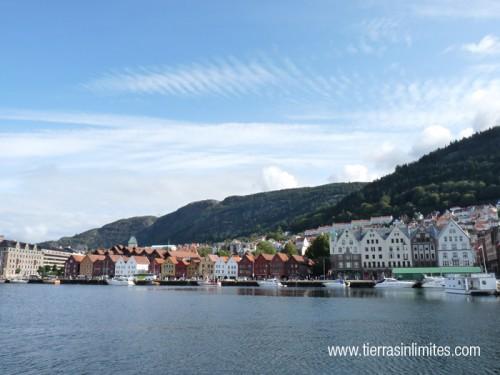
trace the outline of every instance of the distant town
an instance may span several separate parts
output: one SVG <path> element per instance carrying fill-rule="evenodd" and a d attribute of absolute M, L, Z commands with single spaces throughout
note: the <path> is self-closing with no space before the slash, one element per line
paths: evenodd
<path fill-rule="evenodd" d="M 131 237 L 127 244 L 118 244 L 106 249 L 89 249 L 84 251 L 68 248 L 51 249 L 0 237 L 0 277 L 4 280 L 31 279 L 47 277 L 74 280 L 100 280 L 117 276 L 127 277 L 143 273 L 152 275 L 159 280 L 188 280 L 193 279 L 216 280 L 245 280 L 274 278 L 280 280 L 343 279 L 360 280 L 375 280 L 387 277 L 398 277 L 420 273 L 433 274 L 442 274 L 444 269 L 454 273 L 472 273 L 478 266 L 483 271 L 500 274 L 500 255 L 499 202 L 496 206 L 490 205 L 451 208 L 442 213 L 436 212 L 426 216 L 416 214 L 414 218 L 404 221 L 388 216 L 375 217 L 311 229 L 297 235 L 282 233 L 261 237 L 254 241 L 243 241 L 238 239 L 212 244 L 193 244 L 140 246 L 135 237 Z"/>

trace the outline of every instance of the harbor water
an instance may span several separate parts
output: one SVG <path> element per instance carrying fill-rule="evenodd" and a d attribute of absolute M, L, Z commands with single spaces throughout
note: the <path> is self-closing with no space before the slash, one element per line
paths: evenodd
<path fill-rule="evenodd" d="M 402 290 L 297 288 L 265 289 L 260 288 L 136 286 L 128 287 L 65 285 L 0 284 L 0 373 L 4 375 L 25 374 L 242 374 L 359 374 L 363 373 L 380 374 L 494 374 L 500 372 L 500 298 L 451 295 L 441 291 L 408 289 Z M 412 345 L 480 346 L 480 356 L 473 357 L 433 356 L 330 356 L 328 346 L 387 346 Z"/>

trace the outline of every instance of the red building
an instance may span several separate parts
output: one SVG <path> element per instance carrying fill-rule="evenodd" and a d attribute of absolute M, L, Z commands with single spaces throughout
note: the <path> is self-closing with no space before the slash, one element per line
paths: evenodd
<path fill-rule="evenodd" d="M 254 270 L 255 258 L 252 254 L 246 253 L 241 259 L 238 264 L 238 276 L 241 277 L 254 277 Z"/>
<path fill-rule="evenodd" d="M 273 258 L 273 256 L 274 255 L 261 253 L 255 260 L 254 265 L 254 269 L 255 277 L 258 278 L 268 278 L 270 275 L 270 268 L 271 262 Z"/>
<path fill-rule="evenodd" d="M 161 258 L 154 258 L 149 264 L 149 272 L 154 274 L 159 277 L 161 273 L 161 266 L 165 261 L 165 259 Z"/>
<path fill-rule="evenodd" d="M 115 268 L 116 262 L 123 256 L 119 255 L 113 255 L 109 253 L 105 256 L 103 267 L 102 276 L 107 275 L 105 276 L 114 277 L 115 275 Z"/>
<path fill-rule="evenodd" d="M 179 279 L 180 278 L 186 278 L 187 276 L 187 267 L 189 263 L 189 262 L 182 260 L 176 260 L 177 263 L 175 265 L 175 277 Z"/>
<path fill-rule="evenodd" d="M 289 257 L 289 258 L 286 264 L 288 278 L 293 279 L 304 279 L 308 277 L 311 273 L 311 268 L 310 263 L 308 259 L 302 256 L 298 255 L 293 255 Z"/>
<path fill-rule="evenodd" d="M 64 269 L 65 271 L 65 277 L 68 278 L 77 278 L 80 273 L 80 264 L 83 259 L 84 259 L 84 255 L 79 255 L 73 254 L 75 255 L 72 255 L 66 260 Z"/>
<path fill-rule="evenodd" d="M 270 268 L 270 273 L 272 277 L 281 278 L 286 278 L 287 276 L 287 269 L 286 264 L 288 261 L 288 256 L 287 254 L 278 252 L 274 256 L 271 261 Z"/>

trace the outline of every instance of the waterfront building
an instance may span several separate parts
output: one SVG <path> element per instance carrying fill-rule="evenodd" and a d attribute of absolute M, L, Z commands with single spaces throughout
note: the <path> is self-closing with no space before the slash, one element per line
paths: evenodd
<path fill-rule="evenodd" d="M 6 240 L 5 239 L 0 242 L 0 276 L 7 279 L 21 277 L 27 277 L 38 274 L 38 270 L 43 264 L 43 253 L 38 248 L 36 244 L 30 244 L 16 241 Z"/>
<path fill-rule="evenodd" d="M 437 260 L 437 239 L 438 233 L 437 229 L 434 225 L 426 226 L 422 224 L 413 229 L 411 236 L 411 255 L 413 262 L 413 267 L 436 267 L 438 263 Z"/>
<path fill-rule="evenodd" d="M 161 267 L 163 263 L 164 265 L 165 259 L 157 257 L 150 261 L 149 272 L 157 276 L 158 277 L 160 277 L 161 273 Z"/>
<path fill-rule="evenodd" d="M 461 266 L 473 266 L 475 262 L 475 256 L 474 251 L 471 246 L 469 235 L 453 220 L 451 219 L 441 225 L 437 241 L 438 267 Z"/>
<path fill-rule="evenodd" d="M 261 253 L 256 258 L 254 263 L 254 267 L 255 277 L 258 278 L 268 278 L 270 275 L 270 265 L 274 255 Z"/>
<path fill-rule="evenodd" d="M 43 266 L 53 267 L 55 266 L 59 269 L 64 269 L 67 259 L 74 253 L 68 249 L 63 250 L 47 249 L 41 249 L 43 256 Z"/>
<path fill-rule="evenodd" d="M 338 230 L 333 229 L 330 235 L 330 249 L 332 269 L 331 270 L 335 277 L 350 278 L 377 278 L 390 275 L 392 267 L 412 267 L 410 239 L 407 226 L 401 225 L 394 225 L 390 227 L 378 226 L 382 223 L 392 221 L 392 217 L 379 217 L 369 221 L 353 221 L 351 227 Z"/>
<path fill-rule="evenodd" d="M 250 253 L 245 253 L 241 259 L 238 264 L 238 276 L 244 278 L 253 278 L 254 276 L 254 271 L 255 257 Z"/>
<path fill-rule="evenodd" d="M 308 259 L 300 255 L 291 255 L 286 263 L 286 274 L 289 279 L 304 279 L 310 276 L 311 272 L 310 263 Z"/>
<path fill-rule="evenodd" d="M 361 277 L 362 269 L 362 258 L 361 245 L 360 243 L 362 235 L 361 229 L 355 229 L 346 228 L 342 229 L 333 229 L 330 233 L 329 237 L 330 257 L 332 272 L 336 274 L 337 277 L 343 277 L 355 279 Z"/>
<path fill-rule="evenodd" d="M 199 274 L 205 279 L 214 279 L 215 264 L 218 258 L 218 256 L 214 254 L 208 254 L 208 255 L 202 258 L 199 265 L 200 267 Z"/>
<path fill-rule="evenodd" d="M 175 267 L 178 262 L 177 261 L 175 257 L 169 257 L 167 258 L 166 258 L 164 263 L 161 266 L 161 279 L 170 279 L 175 277 Z"/>
<path fill-rule="evenodd" d="M 175 277 L 178 279 L 185 279 L 187 276 L 187 267 L 189 263 L 187 260 L 181 259 L 182 260 L 177 260 L 177 262 L 175 265 Z"/>
<path fill-rule="evenodd" d="M 66 278 L 77 278 L 80 274 L 80 265 L 85 256 L 80 254 L 73 254 L 66 260 L 65 264 L 64 269 L 65 270 L 64 275 Z"/>
<path fill-rule="evenodd" d="M 105 255 L 91 254 L 87 254 L 82 260 L 80 264 L 80 276 L 84 276 L 88 279 L 92 279 L 94 277 L 101 276 L 103 275 Z"/>
<path fill-rule="evenodd" d="M 226 256 L 219 256 L 216 261 L 214 265 L 214 275 L 216 279 L 222 279 L 227 278 L 227 265 L 228 257 Z"/>
<path fill-rule="evenodd" d="M 129 257 L 120 256 L 115 265 L 115 274 L 118 276 L 124 276 L 128 277 L 133 276 L 136 274 L 143 274 L 149 272 L 149 261 L 147 257 L 143 256 L 138 256 L 134 255 Z"/>
<path fill-rule="evenodd" d="M 186 274 L 188 279 L 195 278 L 197 278 L 201 276 L 200 272 L 200 266 L 201 260 L 197 258 L 193 258 L 188 264 L 186 268 Z"/>
<path fill-rule="evenodd" d="M 237 256 L 230 256 L 226 263 L 226 277 L 229 279 L 236 279 L 238 276 L 239 262 L 241 261 L 241 257 Z"/>
<path fill-rule="evenodd" d="M 288 262 L 289 258 L 287 254 L 278 252 L 274 256 L 271 261 L 270 266 L 270 274 L 271 276 L 279 279 L 286 278 L 287 276 L 287 270 L 286 263 Z"/>

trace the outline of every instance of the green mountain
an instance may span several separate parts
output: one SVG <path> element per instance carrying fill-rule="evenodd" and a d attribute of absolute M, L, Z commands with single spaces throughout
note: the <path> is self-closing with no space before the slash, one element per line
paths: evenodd
<path fill-rule="evenodd" d="M 85 245 L 90 248 L 101 247 L 108 247 L 118 243 L 126 244 L 131 235 L 136 236 L 140 245 L 217 241 L 256 234 L 265 234 L 280 228 L 284 230 L 302 217 L 322 207 L 329 207 L 336 203 L 349 194 L 363 187 L 366 183 L 335 183 L 314 187 L 289 189 L 267 192 L 244 196 L 231 196 L 222 201 L 206 200 L 192 203 L 159 218 L 148 217 L 124 219 L 71 237 L 65 237 L 57 241 L 51 241 L 43 244 L 47 246 L 70 246 Z"/>
<path fill-rule="evenodd" d="M 90 249 L 101 247 L 107 248 L 117 244 L 127 244 L 131 235 L 135 235 L 145 228 L 149 227 L 155 222 L 157 218 L 153 216 L 142 216 L 123 219 L 107 224 L 100 228 L 92 229 L 70 237 L 64 237 L 56 241 L 50 241 L 39 244 L 45 247 L 68 247 L 77 248 L 80 246 L 85 246 Z"/>
<path fill-rule="evenodd" d="M 292 224 L 291 228 L 296 231 L 327 224 L 333 221 L 348 221 L 352 219 L 360 219 L 378 215 L 410 216 L 417 212 L 426 214 L 436 210 L 442 210 L 457 205 L 462 206 L 496 202 L 500 197 L 500 127 L 494 127 L 465 139 L 453 142 L 448 146 L 427 154 L 415 162 L 396 167 L 395 172 L 368 184 L 363 188 L 351 194 L 335 205 L 317 210 Z"/>

